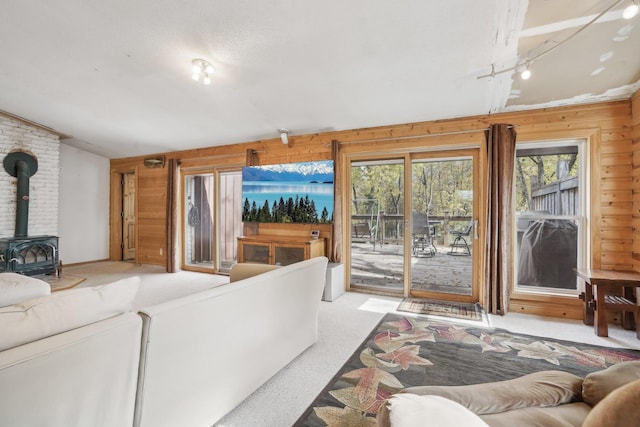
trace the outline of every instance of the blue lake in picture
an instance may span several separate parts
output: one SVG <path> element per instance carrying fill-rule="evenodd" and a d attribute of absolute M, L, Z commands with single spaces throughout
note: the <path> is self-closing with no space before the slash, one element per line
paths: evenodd
<path fill-rule="evenodd" d="M 250 206 L 254 201 L 259 209 L 267 199 L 270 209 L 274 202 L 279 203 L 281 196 L 285 202 L 291 197 L 295 202 L 296 197 L 303 198 L 308 195 L 309 199 L 313 201 L 319 218 L 324 207 L 329 213 L 330 218 L 333 214 L 333 183 L 286 182 L 243 181 L 242 188 L 242 203 L 244 204 L 245 199 L 249 199 Z"/>

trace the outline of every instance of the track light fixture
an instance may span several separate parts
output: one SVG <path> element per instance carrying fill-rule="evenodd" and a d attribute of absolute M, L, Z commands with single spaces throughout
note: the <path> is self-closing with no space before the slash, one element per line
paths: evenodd
<path fill-rule="evenodd" d="M 280 128 L 282 129 L 278 129 L 278 131 L 280 134 L 280 138 L 283 144 L 287 145 L 288 143 L 288 137 L 289 131 L 288 129 Z"/>
<path fill-rule="evenodd" d="M 210 63 L 202 59 L 194 59 L 192 62 L 192 79 L 199 82 L 202 77 L 202 82 L 206 85 L 211 84 L 211 80 L 210 75 L 213 74 L 214 70 Z"/>
<path fill-rule="evenodd" d="M 522 80 L 528 80 L 531 76 L 531 72 L 529 68 L 530 66 L 530 61 L 528 60 L 527 59 L 525 69 L 522 71 L 520 76 Z"/>
<path fill-rule="evenodd" d="M 491 73 L 478 76 L 477 79 L 492 78 L 497 75 L 518 70 L 525 66 L 525 68 L 520 75 L 521 79 L 526 80 L 530 78 L 532 74 L 529 68 L 532 63 L 538 60 L 563 44 L 567 42 L 598 20 L 607 13 L 627 0 L 617 0 L 592 19 L 580 27 L 564 39 L 559 41 L 537 54 L 531 57 L 526 59 L 525 63 L 519 61 L 514 66 L 496 71 L 495 64 L 491 64 Z M 638 0 L 631 0 L 631 3 L 624 10 L 622 16 L 626 19 L 631 19 L 637 15 L 640 8 L 638 4 Z M 543 45 L 551 41 L 552 40 L 546 40 Z"/>
<path fill-rule="evenodd" d="M 637 15 L 640 8 L 636 0 L 632 0 L 630 5 L 627 6 L 624 10 L 622 15 L 624 19 L 631 19 Z"/>

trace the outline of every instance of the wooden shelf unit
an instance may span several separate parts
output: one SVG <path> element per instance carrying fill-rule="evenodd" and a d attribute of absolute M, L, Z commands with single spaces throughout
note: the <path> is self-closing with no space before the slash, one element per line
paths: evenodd
<path fill-rule="evenodd" d="M 287 265 L 304 260 L 325 255 L 325 238 L 319 238 L 315 239 L 296 236 L 256 235 L 252 236 L 244 236 L 238 237 L 238 263 L 246 262 L 279 265 Z"/>

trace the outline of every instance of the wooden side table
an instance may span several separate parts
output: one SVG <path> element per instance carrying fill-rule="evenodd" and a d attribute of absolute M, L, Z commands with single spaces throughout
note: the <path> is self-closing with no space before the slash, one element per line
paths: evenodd
<path fill-rule="evenodd" d="M 624 271 L 617 271 L 582 269 L 574 269 L 577 276 L 585 281 L 585 292 L 579 296 L 584 301 L 583 310 L 583 322 L 587 325 L 593 325 L 596 335 L 604 337 L 608 336 L 607 309 L 622 310 L 622 326 L 626 329 L 633 329 L 634 322 L 637 336 L 640 340 L 640 308 L 637 304 L 635 293 L 636 288 L 640 287 L 640 273 Z M 622 296 L 616 295 L 622 292 Z"/>

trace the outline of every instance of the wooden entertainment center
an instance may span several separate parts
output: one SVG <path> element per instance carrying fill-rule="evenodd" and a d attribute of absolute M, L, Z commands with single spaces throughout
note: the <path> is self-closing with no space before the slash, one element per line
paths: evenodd
<path fill-rule="evenodd" d="M 259 223 L 243 223 L 243 235 L 237 238 L 237 262 L 243 262 L 279 265 L 286 265 L 318 256 L 330 256 L 330 249 L 332 242 L 332 224 L 303 224 Z M 312 234 L 320 234 L 317 238 Z M 318 233 L 314 233 L 317 229 Z"/>
<path fill-rule="evenodd" d="M 268 235 L 260 235 L 244 236 L 238 237 L 238 263 L 244 263 L 242 262 L 282 265 L 287 265 L 314 257 L 325 256 L 325 238 L 316 238 L 296 236 Z"/>

